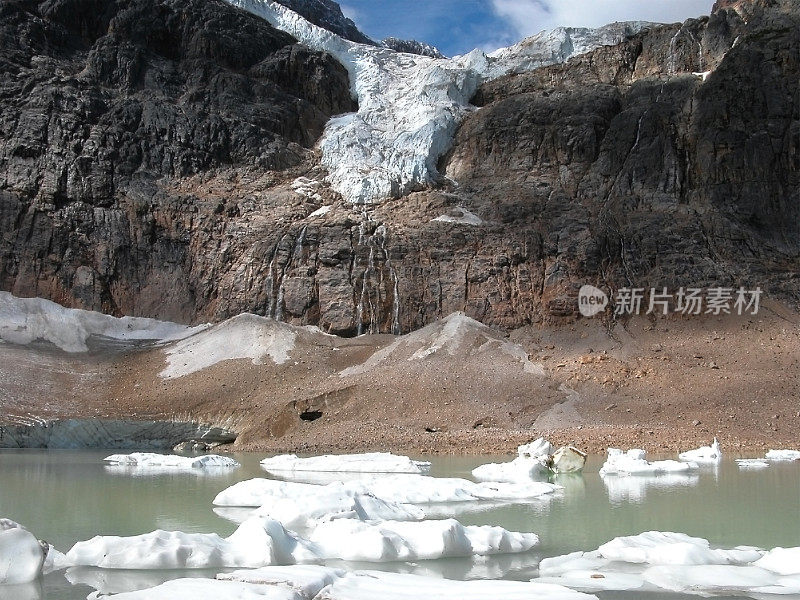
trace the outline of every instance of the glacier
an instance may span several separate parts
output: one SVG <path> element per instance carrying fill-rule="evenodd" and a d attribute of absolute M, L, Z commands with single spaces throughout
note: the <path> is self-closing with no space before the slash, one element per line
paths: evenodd
<path fill-rule="evenodd" d="M 480 84 L 498 77 L 564 61 L 603 45 L 613 45 L 650 24 L 641 22 L 616 23 L 595 29 L 563 28 L 547 31 L 487 55 L 479 49 L 448 60 L 397 52 L 390 49 L 352 42 L 313 24 L 281 4 L 267 0 L 226 0 L 232 5 L 257 15 L 312 49 L 329 53 L 348 70 L 352 91 L 359 104 L 358 112 L 335 117 L 329 121 L 319 145 L 330 185 L 352 204 L 372 204 L 419 190 L 443 180 L 437 169 L 438 159 L 451 147 L 454 134 L 462 119 L 473 109 L 469 102 Z"/>

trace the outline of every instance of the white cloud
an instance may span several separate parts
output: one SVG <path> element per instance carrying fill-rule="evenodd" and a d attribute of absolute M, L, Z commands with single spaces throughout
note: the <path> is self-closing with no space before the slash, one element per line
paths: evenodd
<path fill-rule="evenodd" d="M 530 36 L 542 30 L 563 26 L 582 27 L 597 27 L 615 21 L 641 20 L 665 23 L 677 22 L 709 13 L 713 4 L 713 0 L 492 0 L 492 7 L 497 15 L 507 21 L 512 28 L 522 37 Z"/>

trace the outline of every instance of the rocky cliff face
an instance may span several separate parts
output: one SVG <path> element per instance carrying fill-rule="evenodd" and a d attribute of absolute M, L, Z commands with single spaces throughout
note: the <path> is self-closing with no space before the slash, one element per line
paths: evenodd
<path fill-rule="evenodd" d="M 486 323 L 505 327 L 575 318 L 575 289 L 587 281 L 613 290 L 621 286 L 761 285 L 769 294 L 800 300 L 800 19 L 792 3 L 768 1 L 718 8 L 712 16 L 676 26 L 654 26 L 624 41 L 555 65 L 485 83 L 472 101 L 479 106 L 456 131 L 454 145 L 437 166 L 450 181 L 369 208 L 351 206 L 330 189 L 312 148 L 328 116 L 353 109 L 344 70 L 329 57 L 307 50 L 260 20 L 212 1 L 139 3 L 139 12 L 107 3 L 85 14 L 62 3 L 2 3 L 4 95 L 0 212 L 2 287 L 21 296 L 39 295 L 81 308 L 194 322 L 218 319 L 248 311 L 341 334 L 410 331 L 459 309 Z"/>

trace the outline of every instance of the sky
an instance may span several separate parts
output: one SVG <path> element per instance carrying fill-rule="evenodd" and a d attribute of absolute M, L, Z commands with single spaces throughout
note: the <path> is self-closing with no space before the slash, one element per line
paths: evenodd
<path fill-rule="evenodd" d="M 374 39 L 379 40 L 389 36 L 423 41 L 435 45 L 448 56 L 465 53 L 477 47 L 487 51 L 512 44 L 539 31 L 560 26 L 597 27 L 614 21 L 631 20 L 642 20 L 671 23 L 710 13 L 714 0 L 342 0 L 340 4 L 346 15 L 355 21 L 361 30 Z"/>

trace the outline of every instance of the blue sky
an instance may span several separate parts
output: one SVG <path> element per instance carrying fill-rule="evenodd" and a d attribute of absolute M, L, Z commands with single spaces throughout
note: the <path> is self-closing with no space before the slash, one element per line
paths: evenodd
<path fill-rule="evenodd" d="M 544 29 L 550 29 L 561 25 L 593 27 L 619 20 L 647 20 L 659 22 L 675 22 L 709 13 L 714 0 L 377 0 L 341 0 L 341 4 L 345 14 L 354 20 L 361 30 L 377 40 L 390 36 L 424 41 L 437 46 L 448 56 L 464 53 L 476 47 L 491 50 L 510 44 Z"/>

